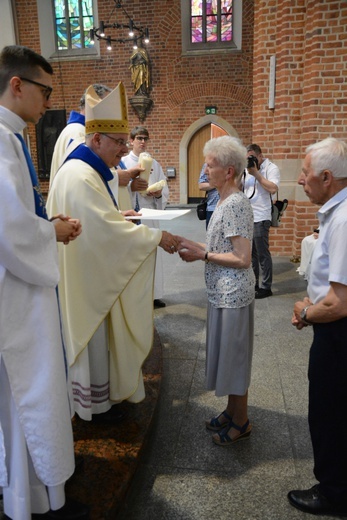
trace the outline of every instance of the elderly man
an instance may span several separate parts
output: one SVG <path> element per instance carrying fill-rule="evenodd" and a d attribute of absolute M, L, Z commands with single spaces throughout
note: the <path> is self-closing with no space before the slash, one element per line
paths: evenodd
<path fill-rule="evenodd" d="M 33 164 L 21 134 L 27 123 L 37 123 L 40 118 L 52 105 L 50 97 L 52 90 L 52 67 L 45 59 L 26 47 L 8 46 L 0 54 L 0 312 L 0 490 L 3 495 L 6 518 L 30 520 L 35 512 L 45 518 L 88 518 L 88 512 L 84 506 L 65 500 L 64 483 L 74 472 L 74 453 L 66 370 L 61 334 L 56 288 L 59 278 L 59 273 L 56 240 L 67 243 L 77 237 L 81 231 L 79 222 L 62 216 L 48 220 Z"/>
<path fill-rule="evenodd" d="M 91 85 L 86 93 L 86 144 L 82 144 L 71 153 L 56 175 L 49 194 L 48 206 L 52 211 L 61 205 L 64 210 L 74 212 L 80 217 L 85 231 L 78 246 L 69 252 L 60 250 L 60 256 L 62 275 L 59 287 L 68 359 L 71 369 L 75 408 L 79 416 L 85 420 L 91 420 L 93 414 L 107 413 L 113 404 L 126 400 L 139 403 L 145 396 L 141 367 L 151 348 L 153 339 L 153 278 L 156 249 L 158 245 L 170 253 L 176 251 L 177 241 L 170 233 L 127 221 L 118 210 L 116 201 L 108 183 L 113 177 L 110 168 L 117 164 L 127 151 L 128 126 L 126 97 L 124 88 L 121 82 L 108 96 L 100 100 Z M 126 214 L 133 215 L 137 213 L 130 209 Z"/>
<path fill-rule="evenodd" d="M 314 457 L 314 474 L 319 483 L 308 490 L 297 490 L 289 492 L 288 497 L 291 504 L 297 508 L 308 513 L 332 516 L 347 516 L 347 422 L 345 410 L 347 399 L 347 350 L 346 346 L 347 328 L 347 170 L 347 144 L 334 138 L 329 138 L 308 147 L 299 181 L 311 202 L 320 206 L 318 213 L 320 234 L 312 256 L 308 287 L 308 296 L 295 304 L 292 323 L 299 330 L 309 325 L 313 326 L 314 337 L 310 352 L 308 376 L 309 380 L 309 424 Z"/>
<path fill-rule="evenodd" d="M 62 163 L 62 161 L 71 142 L 77 139 L 79 143 L 85 140 L 85 96 L 86 92 L 84 92 L 80 100 L 79 112 L 72 110 L 69 117 L 67 124 L 60 134 L 56 142 L 53 153 L 50 174 L 50 184 L 52 183 L 55 175 Z M 94 84 L 93 87 L 100 99 L 103 98 L 113 89 L 101 84 Z"/>
<path fill-rule="evenodd" d="M 67 125 L 60 134 L 56 142 L 52 159 L 50 174 L 50 184 L 51 186 L 56 173 L 69 153 L 77 146 L 85 141 L 85 104 L 86 90 L 80 100 L 80 112 L 71 111 Z M 114 177 L 110 183 L 110 187 L 120 208 L 126 210 L 132 207 L 127 186 L 130 180 L 138 175 L 143 169 L 138 167 L 127 170 L 124 164 L 119 163 L 117 168 L 112 171 Z M 93 87 L 98 97 L 102 99 L 113 90 L 107 86 L 100 84 L 93 84 Z"/>

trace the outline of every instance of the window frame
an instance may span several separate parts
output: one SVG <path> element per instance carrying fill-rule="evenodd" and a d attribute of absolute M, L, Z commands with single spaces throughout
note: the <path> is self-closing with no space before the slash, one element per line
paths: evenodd
<path fill-rule="evenodd" d="M 99 43 L 97 40 L 94 46 L 89 48 L 72 49 L 64 50 L 58 50 L 57 45 L 57 41 L 54 4 L 53 0 L 36 0 L 37 4 L 39 28 L 40 37 L 41 53 L 45 58 L 54 61 L 65 59 L 70 60 L 75 58 L 78 59 L 94 59 L 100 56 L 100 48 Z M 93 9 L 94 25 L 98 27 L 97 8 L 97 0 L 93 0 Z"/>
<path fill-rule="evenodd" d="M 182 51 L 184 55 L 191 55 L 211 53 L 216 52 L 231 52 L 240 51 L 242 47 L 242 0 L 233 0 L 233 19 L 232 28 L 233 40 L 230 42 L 217 42 L 195 43 L 191 43 L 191 2 L 187 0 L 181 0 L 182 41 Z"/>

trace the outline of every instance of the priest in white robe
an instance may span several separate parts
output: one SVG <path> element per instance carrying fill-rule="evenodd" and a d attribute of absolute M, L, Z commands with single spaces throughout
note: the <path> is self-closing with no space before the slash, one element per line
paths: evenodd
<path fill-rule="evenodd" d="M 116 403 L 126 400 L 139 403 L 145 396 L 141 366 L 151 350 L 153 339 L 153 278 L 156 249 L 158 245 L 170 253 L 175 252 L 178 244 L 174 236 L 158 229 L 151 229 L 143 225 L 138 226 L 126 220 L 120 211 L 109 184 L 113 177 L 110 168 L 118 163 L 127 150 L 128 126 L 126 97 L 124 88 L 121 82 L 117 88 L 101 101 L 91 86 L 86 92 L 86 145 L 82 144 L 72 152 L 57 173 L 51 187 L 47 204 L 49 211 L 54 213 L 56 209 L 76 215 L 80 218 L 84 231 L 79 240 L 67 248 L 60 248 L 61 279 L 59 289 L 68 359 L 71 370 L 75 410 L 82 419 L 91 420 L 93 414 L 105 413 Z M 127 214 L 134 215 L 134 209 Z"/>
<path fill-rule="evenodd" d="M 143 208 L 157 209 L 161 210 L 166 208 L 169 192 L 166 177 L 160 164 L 153 157 L 151 169 L 148 180 L 148 184 L 143 191 L 140 179 L 135 179 L 129 184 L 131 191 L 133 208 L 135 208 L 139 211 Z M 148 129 L 143 126 L 137 126 L 130 131 L 130 144 L 132 148 L 129 154 L 122 159 L 123 164 L 128 168 L 133 168 L 139 164 L 139 158 L 140 154 L 147 151 L 147 146 L 149 139 L 149 134 Z M 165 303 L 162 299 L 164 294 L 164 256 L 162 251 L 158 249 L 157 252 L 154 287 L 154 307 L 165 307 Z M 165 181 L 163 188 L 153 193 L 147 193 L 145 189 L 159 181 Z M 150 227 L 159 229 L 160 225 L 158 221 L 147 220 L 146 225 Z"/>
<path fill-rule="evenodd" d="M 3 496 L 5 514 L 14 520 L 30 520 L 33 513 L 44 514 L 48 519 L 53 509 L 56 518 L 76 518 L 77 510 L 65 504 L 64 483 L 74 472 L 74 453 L 71 420 L 71 409 L 68 397 L 67 368 L 64 358 L 56 288 L 59 278 L 57 239 L 67 243 L 79 234 L 79 223 L 62 217 L 48 221 L 33 164 L 21 134 L 28 122 L 37 123 L 46 110 L 52 107 L 50 99 L 53 69 L 46 60 L 29 49 L 17 46 L 7 46 L 0 53 L 0 306 L 0 492 Z M 81 508 L 79 518 L 87 518 L 87 510 Z"/>

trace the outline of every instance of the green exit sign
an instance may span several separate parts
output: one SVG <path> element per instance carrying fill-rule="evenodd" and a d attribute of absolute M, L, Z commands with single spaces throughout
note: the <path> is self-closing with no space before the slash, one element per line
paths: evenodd
<path fill-rule="evenodd" d="M 217 107 L 215 106 L 206 106 L 205 109 L 205 114 L 208 115 L 213 115 L 217 114 Z"/>

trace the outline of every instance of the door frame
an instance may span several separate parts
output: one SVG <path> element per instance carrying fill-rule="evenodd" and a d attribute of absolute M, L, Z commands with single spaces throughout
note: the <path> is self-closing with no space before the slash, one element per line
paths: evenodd
<path fill-rule="evenodd" d="M 188 204 L 188 145 L 193 135 L 202 127 L 212 123 L 217 125 L 222 128 L 231 136 L 239 138 L 239 135 L 233 126 L 221 117 L 214 115 L 206 115 L 190 125 L 184 133 L 179 146 L 179 170 L 180 204 Z"/>

